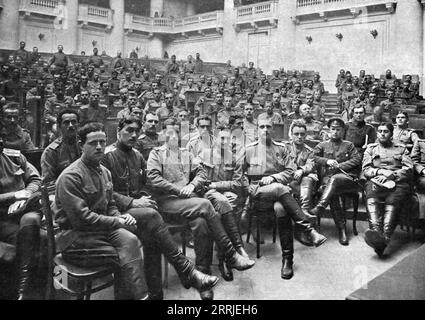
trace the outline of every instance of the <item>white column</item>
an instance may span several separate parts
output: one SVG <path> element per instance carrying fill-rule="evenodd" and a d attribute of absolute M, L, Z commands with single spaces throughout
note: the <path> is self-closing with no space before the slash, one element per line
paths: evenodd
<path fill-rule="evenodd" d="M 149 53 L 148 51 L 149 58 L 158 58 L 162 59 L 163 57 L 164 51 L 164 47 L 163 40 L 157 35 L 152 38 L 151 39 L 149 43 Z M 169 53 L 170 58 L 171 57 L 171 53 Z"/>
<path fill-rule="evenodd" d="M 396 44 L 396 49 L 392 57 L 392 61 L 394 66 L 392 70 L 399 78 L 403 74 L 411 73 L 416 74 L 422 74 L 423 69 L 423 43 L 422 39 L 423 19 L 423 14 L 420 2 L 416 0 L 405 0 L 403 1 L 398 1 L 395 16 L 395 34 L 392 41 Z"/>
<path fill-rule="evenodd" d="M 125 14 L 124 9 L 124 0 L 114 0 L 109 2 L 113 11 L 113 23 L 114 23 L 110 37 L 110 47 L 109 51 L 112 56 L 115 56 L 116 52 L 119 51 L 124 52 L 124 18 Z"/>
<path fill-rule="evenodd" d="M 224 5 L 223 28 L 223 54 L 224 62 L 227 62 L 228 59 L 232 60 L 232 65 L 239 64 L 239 60 L 241 59 L 241 56 L 245 56 L 243 50 L 244 49 L 234 45 L 236 42 L 237 35 L 235 29 L 233 25 L 235 21 L 234 4 L 234 0 L 224 0 Z M 242 52 L 237 50 L 242 50 Z"/>
<path fill-rule="evenodd" d="M 19 1 L 3 1 L 4 8 L 0 15 L 0 47 L 4 49 L 15 49 L 19 48 L 19 41 L 24 39 L 19 39 Z"/>
<path fill-rule="evenodd" d="M 64 46 L 64 52 L 72 54 L 80 54 L 78 39 L 79 32 L 78 19 L 79 6 L 78 1 L 66 1 L 65 6 L 63 26 L 63 34 L 65 38 L 60 39 L 60 38 L 57 39 L 58 45 L 61 44 Z"/>
<path fill-rule="evenodd" d="M 272 57 L 273 60 L 271 64 L 276 68 L 284 66 L 285 70 L 294 68 L 296 63 L 295 41 L 296 29 L 296 24 L 292 21 L 295 19 L 296 11 L 296 0 L 290 1 L 280 0 L 278 4 L 278 26 L 277 30 L 278 36 L 276 39 L 274 54 Z"/>
<path fill-rule="evenodd" d="M 155 14 L 155 12 L 158 12 L 159 16 L 161 16 L 163 12 L 164 8 L 164 0 L 151 0 L 150 5 L 150 15 L 152 18 Z"/>

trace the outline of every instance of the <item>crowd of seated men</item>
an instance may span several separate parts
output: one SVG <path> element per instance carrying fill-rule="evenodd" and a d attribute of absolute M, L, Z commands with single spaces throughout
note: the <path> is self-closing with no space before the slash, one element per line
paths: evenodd
<path fill-rule="evenodd" d="M 365 241 L 383 258 L 395 228 L 406 211 L 400 204 L 407 199 L 416 204 L 417 218 L 424 218 L 425 141 L 408 127 L 409 115 L 393 97 L 401 94 L 418 99 L 417 87 L 409 79 L 400 94 L 391 74 L 387 72 L 385 82 L 394 81 L 386 90 L 388 99 L 377 105 L 379 92 L 366 74 L 352 97 L 348 98 L 355 87 L 349 73 L 340 73 L 337 83 L 342 105 L 339 116 L 326 117 L 326 105 L 322 99 L 325 89 L 318 73 L 278 70 L 267 76 L 252 63 L 234 68 L 230 61 L 214 73 L 203 72 L 199 53 L 194 63 L 190 55 L 186 63 L 178 63 L 174 54 L 161 71 L 134 59 L 130 62 L 118 55 L 109 67 L 105 66 L 96 49 L 85 63 L 70 63 L 61 46 L 46 65 L 27 52 L 22 41 L 19 48 L 1 67 L 1 93 L 0 250 L 0 263 L 15 263 L 17 298 L 28 298 L 31 281 L 41 262 L 40 229 L 42 214 L 38 200 L 40 185 L 53 186 L 52 208 L 57 226 L 57 249 L 68 262 L 85 268 L 114 263 L 121 269 L 114 288 L 116 299 L 163 299 L 161 253 L 173 265 L 184 287 L 198 289 L 201 299 L 210 300 L 214 297 L 213 288 L 219 279 L 211 271 L 215 243 L 221 277 L 226 281 L 234 280 L 233 270 L 243 271 L 252 268 L 255 263 L 246 252 L 241 236 L 241 228 L 251 211 L 274 212 L 282 251 L 281 279 L 293 278 L 294 238 L 307 246 L 319 247 L 328 239 L 316 230 L 317 222 L 329 204 L 341 245 L 348 246 L 345 208 L 340 202 L 346 194 L 363 192 L 367 203 L 369 228 L 365 233 Z M 164 223 L 185 223 L 191 228 L 195 257 L 194 263 L 183 255 Z M 30 163 L 25 156 L 35 149 L 43 150 L 39 162 Z M 139 244 L 143 247 L 143 262 Z"/>

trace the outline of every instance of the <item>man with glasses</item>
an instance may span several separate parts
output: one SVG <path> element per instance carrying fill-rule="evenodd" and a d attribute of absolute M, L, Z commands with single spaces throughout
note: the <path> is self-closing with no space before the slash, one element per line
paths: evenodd
<path fill-rule="evenodd" d="M 296 167 L 294 160 L 290 155 L 289 151 L 286 145 L 272 140 L 271 135 L 273 125 L 270 119 L 263 119 L 258 122 L 258 130 L 259 140 L 247 146 L 241 156 L 244 171 L 250 179 L 249 193 L 255 208 L 267 210 L 274 210 L 277 217 L 277 225 L 279 233 L 282 251 L 282 262 L 281 277 L 284 279 L 290 279 L 293 275 L 293 238 L 292 222 L 293 220 L 301 232 L 305 233 L 305 237 L 311 241 L 316 247 L 321 245 L 326 241 L 325 237 L 315 231 L 305 214 L 291 194 L 289 185 L 293 178 Z"/>
<path fill-rule="evenodd" d="M 161 145 L 161 143 L 159 140 L 159 136 L 157 132 L 158 122 L 159 124 L 159 118 L 157 114 L 150 112 L 145 115 L 143 128 L 144 132 L 138 138 L 135 147 L 143 156 L 145 160 L 147 160 L 152 149 Z"/>
<path fill-rule="evenodd" d="M 394 143 L 392 140 L 394 129 L 392 123 L 382 123 L 378 126 L 377 133 L 377 143 L 368 145 L 363 157 L 362 173 L 367 180 L 365 190 L 368 211 L 369 228 L 365 233 L 365 240 L 367 244 L 373 248 L 380 258 L 382 257 L 397 224 L 397 216 L 401 207 L 403 202 L 411 191 L 411 180 L 414 166 L 406 146 L 402 144 Z M 383 212 L 381 202 L 385 202 Z"/>
<path fill-rule="evenodd" d="M 152 186 L 160 211 L 167 219 L 187 221 L 193 230 L 197 269 L 207 274 L 211 273 L 213 246 L 213 239 L 224 254 L 230 268 L 234 268 L 240 271 L 251 268 L 255 262 L 237 252 L 227 234 L 219 216 L 210 202 L 206 199 L 201 198 L 205 190 L 207 179 L 205 169 L 186 148 L 181 148 L 180 126 L 175 119 L 168 119 L 163 124 L 166 140 L 164 145 L 153 149 L 149 157 L 147 167 L 147 174 Z M 201 299 L 213 300 L 213 292 L 209 289 L 201 292 Z"/>
<path fill-rule="evenodd" d="M 75 110 L 69 109 L 65 109 L 58 114 L 57 119 L 58 128 L 61 135 L 49 145 L 45 149 L 41 157 L 41 167 L 43 182 L 45 184 L 50 183 L 54 184 L 63 170 L 80 157 L 80 149 L 77 138 L 77 133 L 79 125 L 79 115 Z"/>
<path fill-rule="evenodd" d="M 162 106 L 156 110 L 157 115 L 161 118 L 167 118 L 176 116 L 178 112 L 180 109 L 175 106 L 174 105 L 174 95 L 171 93 L 167 93 L 165 96 L 165 105 Z"/>
<path fill-rule="evenodd" d="M 88 105 L 84 105 L 80 107 L 78 112 L 80 117 L 81 124 L 85 124 L 86 122 L 95 121 L 102 123 L 104 123 L 107 117 L 108 112 L 108 108 L 105 104 L 100 104 L 100 90 L 91 90 L 90 101 Z"/>

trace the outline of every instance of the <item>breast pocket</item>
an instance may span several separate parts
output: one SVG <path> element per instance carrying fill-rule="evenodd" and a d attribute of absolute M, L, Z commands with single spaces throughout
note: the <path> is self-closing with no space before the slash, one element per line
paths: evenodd
<path fill-rule="evenodd" d="M 91 207 L 98 199 L 98 190 L 94 185 L 90 184 L 88 185 L 84 185 L 82 189 L 84 194 L 86 197 L 89 207 Z M 92 207 L 91 209 L 93 209 Z"/>

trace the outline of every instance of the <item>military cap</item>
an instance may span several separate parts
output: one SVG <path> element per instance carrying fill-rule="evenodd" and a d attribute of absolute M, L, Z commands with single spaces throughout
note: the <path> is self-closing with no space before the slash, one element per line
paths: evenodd
<path fill-rule="evenodd" d="M 329 128 L 336 122 L 338 126 L 342 127 L 343 128 L 345 127 L 345 123 L 342 119 L 337 117 L 332 117 L 334 118 L 329 119 L 327 123 L 327 125 Z"/>

